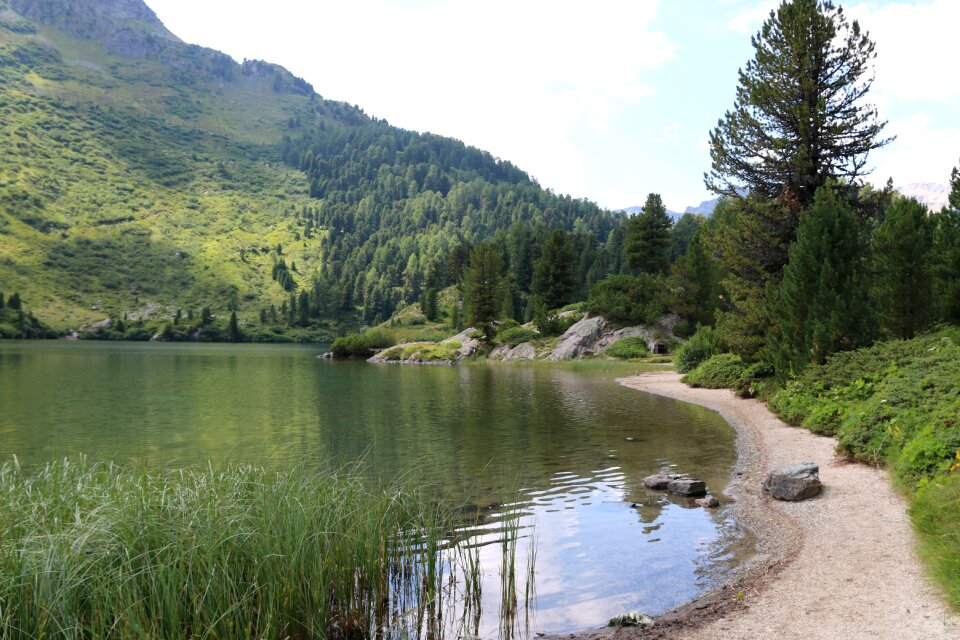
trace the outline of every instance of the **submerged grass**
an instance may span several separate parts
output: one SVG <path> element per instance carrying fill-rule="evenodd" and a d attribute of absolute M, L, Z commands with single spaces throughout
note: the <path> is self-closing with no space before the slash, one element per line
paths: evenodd
<path fill-rule="evenodd" d="M 477 558 L 449 541 L 458 515 L 403 483 L 379 485 L 355 470 L 311 471 L 300 467 L 276 473 L 252 466 L 154 471 L 81 461 L 51 463 L 38 471 L 26 472 L 15 463 L 0 465 L 0 637 L 85 639 L 136 638 L 327 638 L 435 636 L 440 628 L 444 601 L 460 593 L 479 594 Z"/>

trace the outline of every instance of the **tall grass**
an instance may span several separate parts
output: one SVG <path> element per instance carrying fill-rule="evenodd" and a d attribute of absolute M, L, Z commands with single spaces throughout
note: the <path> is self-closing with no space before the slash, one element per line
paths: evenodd
<path fill-rule="evenodd" d="M 357 471 L 310 471 L 301 467 L 277 473 L 248 465 L 158 472 L 82 461 L 62 461 L 28 473 L 15 463 L 0 465 L 0 637 L 86 639 L 137 638 L 333 638 L 438 636 L 449 600 L 461 593 L 476 594 L 466 600 L 479 603 L 477 555 L 449 542 L 457 520 L 453 511 L 404 484 L 377 485 Z"/>

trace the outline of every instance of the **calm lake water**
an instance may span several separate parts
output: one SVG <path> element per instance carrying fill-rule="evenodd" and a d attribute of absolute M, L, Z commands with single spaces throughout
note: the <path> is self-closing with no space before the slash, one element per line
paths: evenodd
<path fill-rule="evenodd" d="M 313 347 L 240 345 L 71 343 L 59 342 L 0 342 L 0 462 L 16 457 L 27 466 L 82 453 L 93 459 L 160 465 L 182 465 L 229 461 L 276 464 L 366 460 L 372 471 L 386 477 L 415 472 L 448 497 L 486 509 L 491 526 L 475 532 L 491 582 L 497 582 L 498 544 L 498 515 L 511 509 L 522 513 L 521 557 L 535 546 L 536 591 L 522 634 L 562 632 L 603 625 L 609 617 L 635 608 L 656 615 L 689 600 L 725 578 L 746 536 L 723 510 L 703 510 L 690 501 L 645 491 L 642 477 L 658 471 L 688 472 L 702 478 L 720 499 L 736 459 L 733 430 L 712 411 L 623 388 L 612 380 L 625 372 L 576 372 L 544 366 L 476 365 L 457 367 L 408 367 L 319 360 Z M 484 587 L 485 613 L 477 631 L 483 637 L 497 637 L 499 593 Z M 520 489 L 520 504 L 501 506 Z"/>

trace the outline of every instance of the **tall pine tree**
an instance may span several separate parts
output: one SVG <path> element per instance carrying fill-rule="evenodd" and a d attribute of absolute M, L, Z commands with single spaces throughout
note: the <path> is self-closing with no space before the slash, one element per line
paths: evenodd
<path fill-rule="evenodd" d="M 469 264 L 464 271 L 462 284 L 466 309 L 467 322 L 477 328 L 482 329 L 489 339 L 495 335 L 492 323 L 496 320 L 501 309 L 505 284 L 503 259 L 496 247 L 489 243 L 480 243 L 471 251 Z"/>
<path fill-rule="evenodd" d="M 857 222 L 849 206 L 840 199 L 829 183 L 817 191 L 814 203 L 804 216 L 798 229 L 796 242 L 790 247 L 789 256 L 772 314 L 776 330 L 771 336 L 771 353 L 778 374 L 784 377 L 801 369 L 808 364 L 822 364 L 828 355 L 840 350 L 854 349 L 868 343 L 872 333 L 869 294 L 863 278 L 863 251 Z"/>
<path fill-rule="evenodd" d="M 933 269 L 936 312 L 938 319 L 954 324 L 960 324 L 960 170 L 954 168 L 951 175 L 952 188 L 949 201 L 950 205 L 935 216 L 935 226 L 933 246 Z"/>
<path fill-rule="evenodd" d="M 828 0 L 785 0 L 771 14 L 751 41 L 756 54 L 740 72 L 734 109 L 727 112 L 710 135 L 711 172 L 704 177 L 707 187 L 717 193 L 736 196 L 744 189 L 771 199 L 787 191 L 796 197 L 804 209 L 813 201 L 815 191 L 833 177 L 852 185 L 865 171 L 868 153 L 890 141 L 879 138 L 886 123 L 879 122 L 875 107 L 862 103 L 872 84 L 871 63 L 875 56 L 874 44 L 856 21 L 849 22 L 841 9 Z"/>
<path fill-rule="evenodd" d="M 887 334 L 898 338 L 909 339 L 928 326 L 933 316 L 931 264 L 933 237 L 933 225 L 924 206 L 913 198 L 899 198 L 887 210 L 884 222 L 879 226 L 872 239 L 871 261 L 874 278 L 873 292 L 882 327 Z"/>
<path fill-rule="evenodd" d="M 575 286 L 575 257 L 569 234 L 562 230 L 554 230 L 543 244 L 540 257 L 535 263 L 530 292 L 549 309 L 556 309 L 569 303 Z"/>
<path fill-rule="evenodd" d="M 669 267 L 669 252 L 671 241 L 670 233 L 672 222 L 659 194 L 652 193 L 647 196 L 642 212 L 629 219 L 626 224 L 625 252 L 629 266 L 637 272 L 657 275 L 665 273 Z"/>

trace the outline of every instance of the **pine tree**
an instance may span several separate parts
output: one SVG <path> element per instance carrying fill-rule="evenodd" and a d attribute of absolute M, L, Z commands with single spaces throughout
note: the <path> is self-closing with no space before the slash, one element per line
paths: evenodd
<path fill-rule="evenodd" d="M 0 291 L 0 310 L 2 310 L 5 306 L 5 300 L 4 295 L 2 291 Z"/>
<path fill-rule="evenodd" d="M 239 342 L 241 338 L 236 311 L 232 312 L 229 320 L 228 333 L 228 340 L 231 342 Z"/>
<path fill-rule="evenodd" d="M 932 316 L 932 282 L 930 266 L 932 257 L 933 225 L 924 206 L 914 199 L 900 198 L 887 210 L 885 219 L 872 237 L 871 260 L 874 276 L 874 298 L 884 331 L 893 336 L 904 339 L 912 338 L 930 323 Z"/>
<path fill-rule="evenodd" d="M 206 306 L 202 308 L 201 315 L 201 322 L 203 326 L 209 325 L 212 321 L 212 316 L 210 308 Z"/>
<path fill-rule="evenodd" d="M 756 55 L 740 72 L 734 109 L 727 112 L 710 135 L 711 171 L 705 175 L 706 186 L 714 192 L 734 196 L 744 189 L 771 199 L 786 191 L 796 195 L 803 209 L 812 202 L 815 191 L 832 177 L 853 185 L 864 172 L 869 152 L 891 141 L 879 138 L 886 123 L 878 121 L 875 107 L 861 102 L 872 86 L 871 63 L 875 57 L 874 44 L 856 21 L 849 22 L 842 9 L 825 0 L 784 0 L 764 23 L 759 33 L 751 39 Z"/>
<path fill-rule="evenodd" d="M 297 308 L 298 309 L 297 324 L 302 327 L 305 327 L 309 325 L 310 315 L 311 308 L 310 310 L 309 296 L 306 291 L 300 291 Z"/>
<path fill-rule="evenodd" d="M 501 254 L 491 243 L 480 243 L 472 251 L 469 264 L 463 274 L 463 287 L 468 323 L 483 330 L 489 339 L 495 334 L 492 323 L 496 320 L 501 307 L 502 293 L 505 283 L 503 272 L 503 260 Z"/>
<path fill-rule="evenodd" d="M 438 313 L 437 301 L 438 293 L 436 287 L 430 287 L 425 291 L 421 300 L 421 310 L 426 318 L 431 322 L 436 321 Z"/>
<path fill-rule="evenodd" d="M 722 275 L 722 265 L 711 258 L 705 246 L 705 234 L 698 228 L 683 253 L 674 264 L 670 281 L 674 292 L 676 312 L 682 317 L 696 324 L 712 325 L 715 320 L 714 313 L 719 304 L 721 292 L 720 280 Z"/>
<path fill-rule="evenodd" d="M 951 175 L 952 190 L 949 199 L 950 205 L 934 217 L 936 218 L 933 244 L 933 281 L 936 311 L 939 320 L 953 324 L 960 324 L 960 170 L 954 168 Z"/>
<path fill-rule="evenodd" d="M 665 273 L 669 267 L 670 232 L 672 223 L 659 194 L 651 193 L 647 198 L 642 212 L 629 219 L 626 224 L 625 252 L 628 263 L 635 271 L 656 275 Z"/>
<path fill-rule="evenodd" d="M 796 242 L 792 245 L 773 313 L 777 330 L 771 336 L 771 349 L 777 373 L 784 377 L 801 369 L 808 364 L 822 364 L 828 355 L 837 351 L 853 349 L 867 344 L 872 336 L 871 316 L 868 291 L 863 278 L 863 250 L 858 226 L 849 206 L 841 200 L 829 183 L 817 192 L 813 206 L 805 213 L 798 230 Z"/>
<path fill-rule="evenodd" d="M 18 292 L 14 292 L 14 293 L 10 295 L 7 301 L 7 307 L 12 310 L 19 310 L 22 308 L 22 304 L 20 296 Z"/>
<path fill-rule="evenodd" d="M 556 309 L 569 303 L 575 286 L 575 257 L 569 235 L 564 230 L 554 230 L 543 244 L 540 257 L 535 263 L 531 286 L 531 293 L 545 304 L 548 309 Z M 510 307 L 514 306 L 511 298 Z"/>

